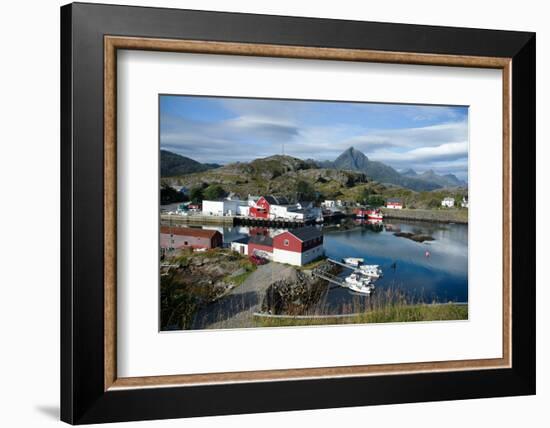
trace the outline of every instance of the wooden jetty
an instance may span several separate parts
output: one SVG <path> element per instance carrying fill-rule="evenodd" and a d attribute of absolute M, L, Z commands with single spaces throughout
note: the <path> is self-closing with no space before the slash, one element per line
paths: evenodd
<path fill-rule="evenodd" d="M 299 221 L 301 220 L 272 219 L 268 219 L 251 217 L 234 217 L 234 225 L 238 225 L 255 226 L 264 227 L 283 228 L 288 229 L 302 227 L 308 225 L 315 224 L 315 219 Z"/>
<path fill-rule="evenodd" d="M 327 273 L 324 273 L 312 272 L 312 275 L 333 284 L 338 285 L 338 286 L 347 288 L 347 286 L 344 280 L 338 276 Z"/>
<path fill-rule="evenodd" d="M 342 267 L 350 269 L 356 271 L 354 270 L 359 270 L 353 266 L 337 261 L 333 259 L 327 258 L 327 262 L 328 261 L 335 264 L 342 266 Z"/>
<path fill-rule="evenodd" d="M 169 214 L 163 213 L 160 217 L 162 223 L 183 224 L 194 224 L 236 226 L 236 225 L 279 228 L 290 229 L 315 224 L 315 219 L 301 220 L 270 219 L 265 219 L 252 217 L 230 216 L 220 216 L 196 214 L 188 215 Z"/>

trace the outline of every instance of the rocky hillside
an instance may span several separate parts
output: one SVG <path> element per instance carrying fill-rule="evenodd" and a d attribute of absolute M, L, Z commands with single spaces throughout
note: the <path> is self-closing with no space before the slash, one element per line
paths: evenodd
<path fill-rule="evenodd" d="M 176 154 L 166 150 L 160 150 L 160 166 L 161 164 L 160 172 L 162 177 L 178 176 L 193 173 L 200 172 L 219 167 L 217 164 L 203 164 L 187 157 Z"/>
<path fill-rule="evenodd" d="M 365 173 L 322 168 L 317 168 L 316 164 L 310 161 L 304 161 L 293 157 L 277 155 L 252 161 L 248 163 L 234 163 L 212 170 L 176 177 L 172 177 L 162 180 L 171 185 L 182 185 L 190 188 L 198 186 L 206 187 L 212 184 L 220 184 L 225 191 L 236 193 L 244 197 L 250 194 L 258 195 L 265 194 L 280 194 L 292 197 L 297 197 L 297 193 L 303 193 L 304 189 L 310 192 L 318 192 L 327 197 L 336 197 L 348 189 L 368 181 Z"/>
<path fill-rule="evenodd" d="M 437 184 L 441 187 L 467 187 L 467 183 L 464 181 L 459 179 L 453 174 L 438 175 L 432 170 L 428 170 L 419 175 L 415 170 L 409 169 L 401 173 L 402 176 L 419 179 L 428 182 Z"/>

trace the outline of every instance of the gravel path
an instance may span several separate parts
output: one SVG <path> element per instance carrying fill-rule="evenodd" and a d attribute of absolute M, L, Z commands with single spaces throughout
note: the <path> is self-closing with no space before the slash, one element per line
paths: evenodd
<path fill-rule="evenodd" d="M 193 329 L 203 329 L 236 328 L 251 327 L 253 324 L 253 313 L 260 310 L 263 297 L 270 284 L 278 280 L 289 277 L 294 275 L 296 271 L 293 267 L 277 263 L 267 263 L 269 264 L 259 266 L 241 285 L 236 287 L 228 294 L 216 302 L 209 305 L 198 312 L 194 321 Z"/>

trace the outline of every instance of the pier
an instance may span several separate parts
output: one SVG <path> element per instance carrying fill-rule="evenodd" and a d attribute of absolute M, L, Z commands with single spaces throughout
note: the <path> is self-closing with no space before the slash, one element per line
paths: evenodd
<path fill-rule="evenodd" d="M 235 226 L 239 225 L 290 229 L 315 224 L 315 219 L 301 220 L 272 219 L 267 219 L 251 217 L 231 216 L 221 216 L 197 214 L 187 215 L 170 214 L 162 213 L 160 217 L 162 223 L 181 224 L 190 224 Z"/>
<path fill-rule="evenodd" d="M 337 276 L 327 273 L 322 273 L 312 272 L 312 275 L 319 278 L 324 280 L 332 284 L 338 285 L 338 286 L 347 288 L 345 281 L 341 278 Z"/>
<path fill-rule="evenodd" d="M 234 225 L 258 226 L 262 227 L 266 227 L 281 228 L 290 229 L 315 224 L 315 220 L 314 219 L 299 221 L 301 220 L 274 219 L 269 219 L 250 217 L 234 217 Z"/>
<path fill-rule="evenodd" d="M 234 225 L 234 218 L 229 216 L 210 216 L 199 214 L 188 215 L 170 214 L 164 214 L 164 213 L 160 215 L 160 219 L 162 223 L 180 224 L 221 225 L 225 225 L 230 226 Z"/>

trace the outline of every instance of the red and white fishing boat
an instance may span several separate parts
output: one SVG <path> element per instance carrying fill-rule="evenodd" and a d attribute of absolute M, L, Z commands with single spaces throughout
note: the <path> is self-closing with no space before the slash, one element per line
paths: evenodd
<path fill-rule="evenodd" d="M 368 220 L 377 220 L 381 221 L 383 220 L 383 216 L 382 212 L 378 209 L 368 209 L 370 210 L 366 210 L 366 213 Z"/>
<path fill-rule="evenodd" d="M 355 217 L 361 219 L 366 218 L 367 214 L 367 210 L 362 208 L 359 208 L 355 210 Z"/>

